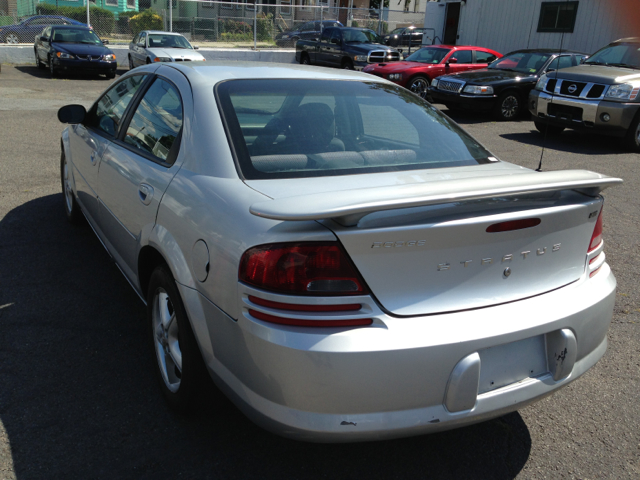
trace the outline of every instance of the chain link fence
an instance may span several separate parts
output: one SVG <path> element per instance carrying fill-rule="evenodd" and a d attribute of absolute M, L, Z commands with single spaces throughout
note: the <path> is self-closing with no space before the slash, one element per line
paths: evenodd
<path fill-rule="evenodd" d="M 185 0 L 151 0 L 152 7 L 143 11 L 129 10 L 115 12 L 107 8 L 112 4 L 117 5 L 119 0 L 97 0 L 95 4 L 91 3 L 88 17 L 86 7 L 57 6 L 47 3 L 34 4 L 34 14 L 65 17 L 84 23 L 89 23 L 100 37 L 114 44 L 128 44 L 138 32 L 144 30 L 163 30 L 181 33 L 194 44 L 203 47 L 268 49 L 275 48 L 294 48 L 297 39 L 313 39 L 320 36 L 322 28 L 339 24 L 370 29 L 382 36 L 400 27 L 423 25 L 425 12 L 410 12 L 385 9 L 379 10 L 335 7 L 331 5 L 332 0 L 305 0 L 305 5 L 293 5 L 291 0 L 271 0 L 279 3 L 251 3 Z M 38 25 L 30 26 L 32 30 L 20 35 L 20 43 L 31 43 L 47 22 L 58 23 L 62 20 L 40 20 Z M 125 0 L 128 7 L 137 8 L 136 0 Z M 0 36 L 0 42 L 11 43 Z M 6 25 L 11 17 L 3 17 Z"/>

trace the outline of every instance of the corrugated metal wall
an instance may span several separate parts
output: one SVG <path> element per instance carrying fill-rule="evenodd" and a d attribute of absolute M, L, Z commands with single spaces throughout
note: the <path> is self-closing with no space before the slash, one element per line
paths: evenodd
<path fill-rule="evenodd" d="M 484 46 L 503 53 L 526 48 L 561 48 L 574 50 L 592 53 L 615 39 L 632 36 L 640 36 L 640 0 L 579 0 L 574 33 L 538 33 L 537 30 L 542 0 L 468 0 L 462 8 L 458 44 L 463 44 Z"/>

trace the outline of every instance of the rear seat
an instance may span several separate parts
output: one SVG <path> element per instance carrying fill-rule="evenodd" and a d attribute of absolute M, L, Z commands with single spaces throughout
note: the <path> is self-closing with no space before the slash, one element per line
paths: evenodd
<path fill-rule="evenodd" d="M 310 170 L 325 170 L 344 169 L 371 166 L 379 166 L 409 164 L 418 162 L 415 151 L 408 150 L 396 150 L 364 151 L 360 152 L 348 151 L 329 152 L 305 155 L 301 154 L 262 155 L 251 157 L 254 168 L 263 172 L 268 172 Z"/>

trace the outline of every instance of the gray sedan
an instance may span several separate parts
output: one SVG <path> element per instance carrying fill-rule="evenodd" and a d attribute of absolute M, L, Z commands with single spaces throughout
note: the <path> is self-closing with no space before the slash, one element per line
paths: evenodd
<path fill-rule="evenodd" d="M 205 59 L 200 53 L 195 51 L 199 48 L 192 46 L 184 36 L 178 33 L 158 31 L 142 31 L 135 37 L 129 45 L 128 59 L 129 65 L 129 70 L 141 65 L 157 62 L 174 62 L 197 61 L 205 61 Z"/>
<path fill-rule="evenodd" d="M 170 63 L 138 67 L 109 88 L 88 111 L 79 105 L 62 107 L 58 118 L 69 125 L 62 133 L 61 176 L 66 216 L 75 224 L 85 218 L 147 308 L 149 337 L 161 390 L 172 408 L 188 410 L 207 373 L 250 419 L 277 433 L 302 440 L 346 442 L 409 436 L 457 427 L 499 416 L 522 407 L 564 387 L 590 369 L 605 353 L 617 284 L 604 255 L 602 190 L 622 181 L 586 170 L 534 172 L 498 159 L 437 109 L 399 86 L 368 74 L 303 66 L 250 63 Z"/>

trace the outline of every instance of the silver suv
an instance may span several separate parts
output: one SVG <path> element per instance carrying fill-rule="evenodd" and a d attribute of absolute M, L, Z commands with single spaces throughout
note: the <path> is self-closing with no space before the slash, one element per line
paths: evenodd
<path fill-rule="evenodd" d="M 626 143 L 633 151 L 640 152 L 640 37 L 617 40 L 598 51 L 580 65 L 541 75 L 529 97 L 529 109 L 533 115 L 536 128 L 542 132 L 546 131 L 550 134 L 559 134 L 566 128 L 605 134 L 624 138 Z"/>

